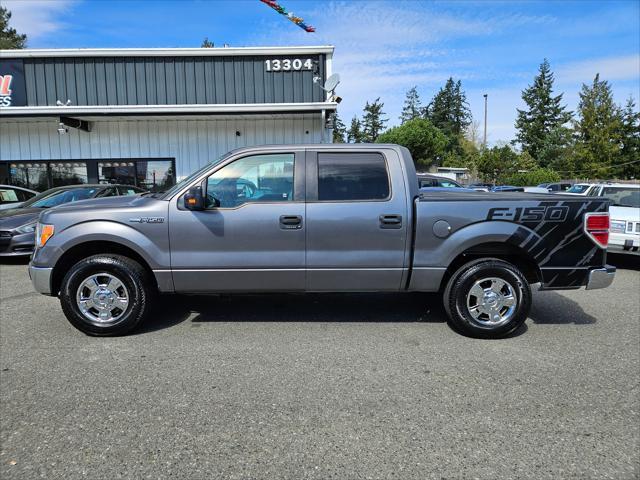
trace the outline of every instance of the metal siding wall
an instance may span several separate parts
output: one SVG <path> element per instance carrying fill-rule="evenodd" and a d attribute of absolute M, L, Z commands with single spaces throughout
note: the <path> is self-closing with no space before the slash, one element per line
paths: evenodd
<path fill-rule="evenodd" d="M 58 135 L 57 130 L 58 124 L 56 119 L 12 120 L 0 118 L 0 136 L 3 140 L 0 150 L 0 161 L 27 160 L 113 158 L 175 158 L 178 178 L 182 178 L 206 163 L 235 148 L 263 144 L 320 143 L 322 136 L 322 121 L 318 114 L 293 114 L 282 117 L 259 118 L 167 119 L 120 119 L 95 122 L 93 131 L 88 133 L 72 129 L 65 135 Z M 242 133 L 238 137 L 236 131 Z"/>
<path fill-rule="evenodd" d="M 265 59 L 296 58 L 318 60 L 320 78 L 325 79 L 325 55 L 301 56 L 173 57 L 144 57 L 28 58 L 24 59 L 27 94 L 27 105 L 32 106 L 54 106 L 57 100 L 64 102 L 68 99 L 75 105 L 139 105 L 192 104 L 314 102 L 324 101 L 324 91 L 313 85 L 313 71 L 265 72 Z"/>

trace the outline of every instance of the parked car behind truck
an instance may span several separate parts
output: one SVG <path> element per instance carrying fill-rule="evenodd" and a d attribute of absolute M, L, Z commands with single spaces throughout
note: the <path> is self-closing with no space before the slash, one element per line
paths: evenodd
<path fill-rule="evenodd" d="M 0 257 L 11 257 L 30 256 L 34 249 L 34 234 L 38 217 L 42 210 L 65 204 L 87 199 L 124 195 L 133 195 L 144 192 L 144 190 L 130 185 L 100 184 L 81 184 L 57 187 L 47 190 L 12 208 L 0 211 Z"/>
<path fill-rule="evenodd" d="M 587 195 L 605 197 L 611 201 L 610 214 L 611 218 L 610 239 L 608 246 L 608 252 L 636 255 L 640 254 L 640 184 L 608 183 L 594 185 Z"/>
<path fill-rule="evenodd" d="M 489 339 L 508 335 L 524 323 L 532 303 L 530 284 L 540 282 L 542 289 L 601 288 L 611 284 L 616 269 L 605 264 L 609 223 L 607 199 L 520 193 L 499 194 L 450 190 L 420 194 L 414 164 L 407 149 L 396 145 L 335 144 L 251 147 L 237 150 L 202 168 L 164 193 L 142 196 L 91 200 L 42 212 L 37 229 L 37 245 L 29 269 L 36 291 L 59 297 L 64 314 L 75 327 L 90 335 L 119 335 L 130 331 L 148 316 L 156 293 L 287 292 L 441 292 L 452 327 L 466 334 Z"/>

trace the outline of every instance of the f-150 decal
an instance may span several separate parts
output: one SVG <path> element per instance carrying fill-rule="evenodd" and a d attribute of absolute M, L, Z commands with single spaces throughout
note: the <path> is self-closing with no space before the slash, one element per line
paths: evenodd
<path fill-rule="evenodd" d="M 164 223 L 165 219 L 164 217 L 138 217 L 136 218 L 131 218 L 130 217 L 129 222 L 136 223 Z"/>
<path fill-rule="evenodd" d="M 515 222 L 534 222 L 538 221 L 555 222 L 562 222 L 566 220 L 570 208 L 566 206 L 534 206 L 532 207 L 497 207 L 489 209 L 486 220 L 503 220 Z"/>

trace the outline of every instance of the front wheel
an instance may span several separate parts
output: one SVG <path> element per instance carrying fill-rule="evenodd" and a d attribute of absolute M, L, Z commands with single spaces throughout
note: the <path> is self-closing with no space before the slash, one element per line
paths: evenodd
<path fill-rule="evenodd" d="M 127 257 L 119 255 L 102 254 L 89 257 L 73 265 L 62 281 L 60 299 L 63 312 L 71 324 L 80 331 L 93 336 L 113 336 L 126 334 L 138 326 L 148 314 L 153 293 L 148 272 L 137 262 Z"/>
<path fill-rule="evenodd" d="M 517 267 L 504 261 L 496 259 L 480 259 L 466 264 L 456 271 L 448 281 L 443 300 L 452 327 L 466 335 L 478 338 L 501 338 L 513 332 L 525 322 L 531 307 L 531 291 L 527 280 Z"/>

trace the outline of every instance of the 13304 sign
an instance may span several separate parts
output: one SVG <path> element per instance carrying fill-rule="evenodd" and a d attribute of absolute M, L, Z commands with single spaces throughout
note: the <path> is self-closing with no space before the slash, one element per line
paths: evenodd
<path fill-rule="evenodd" d="M 304 59 L 300 59 L 269 59 L 265 60 L 266 71 L 271 72 L 288 71 L 313 70 L 313 62 L 311 58 Z"/>

